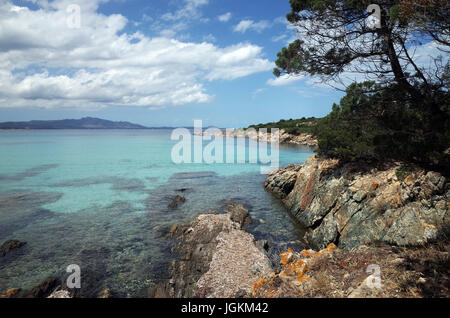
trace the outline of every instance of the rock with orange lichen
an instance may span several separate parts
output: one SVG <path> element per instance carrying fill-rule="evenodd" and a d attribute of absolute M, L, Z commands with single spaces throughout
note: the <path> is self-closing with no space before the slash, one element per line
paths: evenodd
<path fill-rule="evenodd" d="M 280 254 L 282 267 L 280 273 L 273 274 L 269 277 L 260 278 L 254 285 L 253 294 L 254 297 L 268 297 L 268 292 L 271 297 L 277 297 L 284 294 L 283 288 L 273 288 L 273 286 L 277 281 L 279 286 L 283 285 L 284 287 L 289 286 L 294 290 L 300 291 L 310 287 L 313 279 L 308 273 L 318 259 L 332 254 L 336 249 L 336 245 L 331 244 L 326 248 L 318 252 L 311 250 L 303 250 L 299 253 L 295 253 L 292 249 L 290 249 Z"/>
<path fill-rule="evenodd" d="M 287 251 L 280 254 L 281 261 L 282 265 L 285 265 L 291 262 L 294 255 L 294 253 L 292 249 L 290 247 Z"/>
<path fill-rule="evenodd" d="M 374 168 L 353 163 L 341 164 L 336 159 L 321 159 L 317 156 L 312 156 L 303 165 L 290 166 L 270 174 L 265 183 L 265 189 L 279 197 L 296 218 L 307 230 L 305 238 L 313 248 L 322 249 L 330 243 L 337 243 L 341 249 L 350 250 L 369 242 L 382 241 L 399 245 L 419 245 L 435 240 L 445 227 L 450 226 L 450 186 L 448 180 L 442 175 L 436 172 L 428 172 L 418 169 L 412 172 L 403 179 L 397 175 L 402 163 L 390 163 L 383 167 Z"/>
<path fill-rule="evenodd" d="M 294 253 L 289 263 L 283 264 L 281 272 L 259 278 L 255 283 L 251 297 L 268 298 L 366 298 L 381 297 L 385 298 L 400 297 L 443 297 L 448 298 L 450 294 L 450 283 L 448 275 L 448 264 L 450 248 L 447 237 L 442 239 L 439 244 L 430 244 L 426 246 L 414 248 L 408 247 L 393 247 L 383 243 L 374 244 L 360 247 L 351 251 L 344 251 L 331 244 L 324 249 L 316 252 L 311 250 Z M 378 268 L 378 276 L 374 275 L 374 268 Z"/>

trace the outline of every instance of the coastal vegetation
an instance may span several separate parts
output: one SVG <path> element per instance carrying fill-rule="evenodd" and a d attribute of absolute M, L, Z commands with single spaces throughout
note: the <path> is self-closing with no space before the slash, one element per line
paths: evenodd
<path fill-rule="evenodd" d="M 334 104 L 329 115 L 321 119 L 283 120 L 279 122 L 249 126 L 255 128 L 280 128 L 292 134 L 310 133 L 318 138 L 318 153 L 325 158 L 337 158 L 344 162 L 383 162 L 393 159 L 436 170 L 449 174 L 450 115 L 450 64 L 448 58 L 450 42 L 450 9 L 447 1 L 430 1 L 400 0 L 379 2 L 380 18 L 378 26 L 370 25 L 369 20 L 374 16 L 366 10 L 373 1 L 290 0 L 292 10 L 287 16 L 288 21 L 297 29 L 301 37 L 279 52 L 274 75 L 310 75 L 318 77 L 325 83 L 333 85 L 337 83 L 344 84 L 346 94 L 338 104 Z M 437 45 L 439 54 L 430 57 L 430 63 L 425 67 L 414 53 L 418 45 Z M 342 77 L 351 73 L 357 75 L 361 82 L 345 83 Z"/>
<path fill-rule="evenodd" d="M 314 127 L 318 124 L 319 119 L 314 117 L 306 118 L 304 117 L 300 119 L 295 119 L 283 120 L 283 119 L 277 122 L 269 122 L 271 123 L 253 125 L 249 126 L 248 129 L 253 128 L 257 130 L 262 129 L 260 128 L 265 128 L 269 130 L 273 128 L 276 128 L 284 130 L 287 133 L 294 135 L 299 135 L 303 133 L 307 133 L 311 134 L 315 132 Z"/>

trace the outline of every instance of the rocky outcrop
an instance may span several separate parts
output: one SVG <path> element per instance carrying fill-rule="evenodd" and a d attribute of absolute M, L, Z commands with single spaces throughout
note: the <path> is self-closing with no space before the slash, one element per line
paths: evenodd
<path fill-rule="evenodd" d="M 243 296 L 252 291 L 253 285 L 257 278 L 270 272 L 269 259 L 256 245 L 253 236 L 241 229 L 242 225 L 248 221 L 248 209 L 238 204 L 231 204 L 226 207 L 226 214 L 205 214 L 198 216 L 195 220 L 188 224 L 176 226 L 170 231 L 170 236 L 177 242 L 172 251 L 180 256 L 171 265 L 169 270 L 171 278 L 168 282 L 153 287 L 149 293 L 151 297 L 230 297 Z"/>
<path fill-rule="evenodd" d="M 15 249 L 17 249 L 25 245 L 27 243 L 16 240 L 9 240 L 5 242 L 0 246 L 0 257 L 3 257 L 10 252 Z"/>
<path fill-rule="evenodd" d="M 23 295 L 20 297 L 27 298 L 45 298 L 50 296 L 58 287 L 61 283 L 59 279 L 53 277 L 49 277 L 43 281 L 38 285 L 33 288 L 29 291 L 25 291 Z"/>
<path fill-rule="evenodd" d="M 71 293 L 69 291 L 65 290 L 57 290 L 53 292 L 52 293 L 52 294 L 46 298 L 66 299 L 71 298 L 72 298 Z"/>
<path fill-rule="evenodd" d="M 331 243 L 337 243 L 340 248 L 349 250 L 369 242 L 382 241 L 392 244 L 403 245 L 419 245 L 436 239 L 442 229 L 450 224 L 449 206 L 450 186 L 445 177 L 438 173 L 419 170 L 410 173 L 403 179 L 396 176 L 401 164 L 396 162 L 383 169 L 373 169 L 364 171 L 359 167 L 353 164 L 340 165 L 338 160 L 324 159 L 312 156 L 302 165 L 293 165 L 270 174 L 265 183 L 265 189 L 280 198 L 302 226 L 308 229 L 306 239 L 314 248 L 322 248 Z"/>
<path fill-rule="evenodd" d="M 270 133 L 266 133 L 250 129 L 246 130 L 242 129 L 236 129 L 231 131 L 222 131 L 219 133 L 212 134 L 204 132 L 200 135 L 205 136 L 216 136 L 232 138 L 247 138 L 253 140 L 264 142 L 272 142 L 275 137 Z M 284 129 L 279 131 L 279 143 L 284 144 L 304 145 L 312 148 L 318 145 L 318 140 L 313 136 L 311 134 L 303 133 L 299 135 L 295 135 L 287 133 Z"/>

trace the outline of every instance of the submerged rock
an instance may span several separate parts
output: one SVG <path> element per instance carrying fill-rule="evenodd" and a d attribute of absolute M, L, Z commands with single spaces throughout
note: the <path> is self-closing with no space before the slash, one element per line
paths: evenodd
<path fill-rule="evenodd" d="M 321 249 L 331 243 L 336 243 L 341 248 L 349 250 L 369 242 L 382 241 L 399 245 L 419 245 L 435 240 L 443 229 L 450 224 L 449 204 L 450 192 L 449 184 L 445 177 L 436 172 L 414 171 L 402 181 L 397 176 L 397 171 L 401 165 L 395 162 L 388 167 L 380 170 L 374 169 L 365 171 L 354 164 L 340 165 L 338 160 L 324 160 L 314 156 L 308 159 L 303 166 L 293 165 L 270 174 L 265 183 L 266 190 L 279 197 L 295 217 L 308 231 L 305 237 L 314 248 Z"/>
<path fill-rule="evenodd" d="M 186 201 L 185 197 L 178 195 L 176 195 L 173 199 L 171 203 L 170 202 L 168 206 L 170 209 L 174 209 L 176 208 L 180 205 Z"/>
<path fill-rule="evenodd" d="M 58 279 L 53 277 L 49 277 L 42 282 L 38 285 L 33 288 L 29 291 L 25 291 L 23 295 L 24 298 L 45 298 L 51 295 L 53 291 L 55 291 L 60 284 L 61 283 Z"/>
<path fill-rule="evenodd" d="M 13 298 L 17 296 L 20 293 L 21 289 L 17 288 L 10 288 L 5 291 L 5 292 L 0 294 L 0 298 Z"/>
<path fill-rule="evenodd" d="M 106 288 L 107 289 L 102 290 L 98 296 L 98 298 L 107 299 L 105 298 L 110 298 L 112 297 L 111 292 L 110 290 Z"/>
<path fill-rule="evenodd" d="M 0 257 L 3 257 L 10 252 L 15 249 L 17 249 L 25 245 L 27 243 L 16 240 L 9 240 L 5 242 L 0 246 Z"/>

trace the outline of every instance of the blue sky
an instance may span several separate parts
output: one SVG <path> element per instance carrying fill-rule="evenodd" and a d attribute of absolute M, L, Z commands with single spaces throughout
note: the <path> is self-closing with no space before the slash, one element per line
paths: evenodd
<path fill-rule="evenodd" d="M 0 1 L 0 12 L 4 18 L 0 24 L 0 63 L 4 64 L 0 75 L 0 121 L 75 118 L 90 116 L 114 120 L 125 120 L 149 126 L 191 126 L 194 119 L 202 119 L 204 124 L 225 127 L 241 127 L 256 123 L 295 118 L 326 115 L 334 102 L 338 102 L 342 94 L 330 88 L 313 85 L 308 77 L 294 80 L 274 80 L 272 69 L 278 51 L 294 39 L 295 34 L 288 26 L 284 18 L 289 11 L 289 0 L 240 1 L 236 0 L 173 0 L 59 1 L 23 0 L 19 1 Z M 80 27 L 66 29 L 67 20 L 73 17 L 66 7 L 74 3 L 80 7 Z"/>

